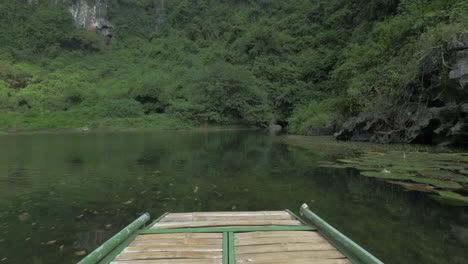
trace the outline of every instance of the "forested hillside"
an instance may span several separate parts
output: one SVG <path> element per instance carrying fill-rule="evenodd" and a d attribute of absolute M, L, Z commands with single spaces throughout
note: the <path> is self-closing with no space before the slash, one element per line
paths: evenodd
<path fill-rule="evenodd" d="M 54 1 L 0 0 L 0 129 L 7 130 L 62 129 L 83 127 L 100 128 L 178 128 L 192 126 L 202 123 L 259 125 L 278 120 L 283 124 L 289 121 L 289 132 L 306 133 L 310 128 L 326 124 L 334 120 L 339 123 L 359 114 L 391 111 L 398 105 L 406 89 L 417 89 L 421 67 L 430 60 L 438 83 L 434 93 L 439 95 L 446 88 L 448 72 L 446 45 L 451 36 L 468 31 L 468 3 L 464 0 L 300 0 L 292 1 L 258 0 L 107 0 L 107 15 L 113 26 L 111 40 L 102 38 L 102 34 L 77 27 L 68 8 L 74 0 Z"/>

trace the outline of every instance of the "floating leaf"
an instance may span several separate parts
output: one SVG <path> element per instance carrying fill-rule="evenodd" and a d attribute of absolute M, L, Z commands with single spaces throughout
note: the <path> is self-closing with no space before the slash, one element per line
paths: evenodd
<path fill-rule="evenodd" d="M 446 191 L 438 191 L 438 196 L 435 195 L 431 196 L 433 198 L 441 202 L 446 203 L 452 205 L 468 206 L 468 197 L 454 192 Z"/>
<path fill-rule="evenodd" d="M 390 183 L 399 185 L 403 187 L 408 190 L 412 191 L 429 192 L 435 192 L 434 187 L 430 185 L 424 184 L 414 183 L 398 181 L 387 181 Z"/>
<path fill-rule="evenodd" d="M 21 221 L 26 221 L 30 218 L 30 214 L 26 212 L 18 216 L 18 219 Z"/>
<path fill-rule="evenodd" d="M 433 185 L 433 186 L 441 188 L 456 189 L 462 188 L 462 186 L 456 182 L 439 180 L 435 179 L 427 178 L 415 177 L 410 180 L 412 180 L 416 182 L 424 183 Z"/>
<path fill-rule="evenodd" d="M 405 180 L 413 178 L 412 176 L 407 174 L 393 173 L 387 173 L 372 171 L 364 171 L 366 172 L 361 172 L 361 176 L 362 175 L 370 177 L 373 177 L 387 179 L 398 179 Z"/>
<path fill-rule="evenodd" d="M 354 163 L 352 164 L 356 163 L 360 163 L 358 161 L 354 160 L 340 159 L 338 159 L 339 162 L 346 163 Z"/>

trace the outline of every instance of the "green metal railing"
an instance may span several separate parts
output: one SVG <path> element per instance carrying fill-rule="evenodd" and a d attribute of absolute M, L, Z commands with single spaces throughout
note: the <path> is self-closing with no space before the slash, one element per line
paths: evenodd
<path fill-rule="evenodd" d="M 357 264 L 384 264 L 380 260 L 364 249 L 347 237 L 330 225 L 310 210 L 307 204 L 303 204 L 300 209 L 300 212 L 302 216 L 311 221 L 314 225 L 324 237 L 345 255 L 349 258 L 352 263 Z"/>
<path fill-rule="evenodd" d="M 150 215 L 147 213 L 145 213 L 121 231 L 108 240 L 102 245 L 96 249 L 87 256 L 81 260 L 78 264 L 95 264 L 107 255 L 117 247 L 130 236 L 136 233 L 140 227 L 144 225 L 150 218 Z"/>

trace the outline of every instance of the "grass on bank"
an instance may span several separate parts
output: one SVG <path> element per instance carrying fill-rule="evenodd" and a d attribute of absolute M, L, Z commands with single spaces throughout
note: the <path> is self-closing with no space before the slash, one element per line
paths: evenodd
<path fill-rule="evenodd" d="M 88 111 L 74 110 L 68 111 L 32 113 L 26 113 L 8 112 L 0 114 L 0 130 L 10 132 L 27 132 L 45 130 L 55 131 L 62 130 L 73 130 L 85 127 L 94 130 L 124 130 L 129 129 L 152 130 L 163 130 L 186 129 L 194 127 L 194 124 L 165 114 L 155 114 L 132 117 L 100 117 Z"/>

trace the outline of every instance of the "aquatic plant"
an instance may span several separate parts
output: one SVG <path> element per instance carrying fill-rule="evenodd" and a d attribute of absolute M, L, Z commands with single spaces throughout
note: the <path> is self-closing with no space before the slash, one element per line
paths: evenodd
<path fill-rule="evenodd" d="M 321 167 L 346 168 L 354 168 L 360 170 L 360 174 L 364 176 L 378 178 L 386 180 L 390 183 L 399 185 L 408 190 L 415 191 L 420 191 L 432 193 L 431 197 L 438 201 L 455 205 L 463 205 L 468 206 L 468 196 L 466 196 L 468 184 L 468 153 L 438 153 L 390 151 L 386 153 L 374 152 L 368 152 L 350 159 L 338 159 L 336 163 L 328 162 L 321 162 Z"/>

